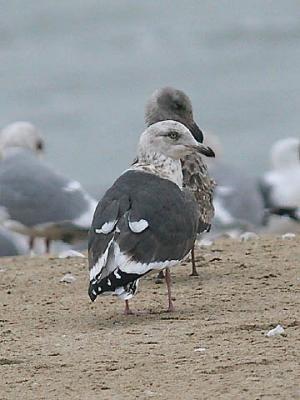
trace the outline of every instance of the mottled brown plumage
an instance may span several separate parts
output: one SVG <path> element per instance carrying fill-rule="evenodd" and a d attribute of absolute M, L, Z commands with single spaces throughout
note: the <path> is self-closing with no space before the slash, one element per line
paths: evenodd
<path fill-rule="evenodd" d="M 183 186 L 189 189 L 193 194 L 199 206 L 200 214 L 200 220 L 202 224 L 210 225 L 214 214 L 213 199 L 213 195 L 215 184 L 214 180 L 210 178 L 208 172 L 207 167 L 201 156 L 197 154 L 186 156 L 182 161 Z"/>

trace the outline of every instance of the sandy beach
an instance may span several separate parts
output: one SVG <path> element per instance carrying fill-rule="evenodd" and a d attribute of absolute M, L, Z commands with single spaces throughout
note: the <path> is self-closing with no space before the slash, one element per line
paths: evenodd
<path fill-rule="evenodd" d="M 299 292 L 300 236 L 286 240 L 274 236 L 243 242 L 228 239 L 218 241 L 210 247 L 198 249 L 199 277 L 189 277 L 191 267 L 188 261 L 172 270 L 175 313 L 165 313 L 167 304 L 166 287 L 155 283 L 154 275 L 150 275 L 141 281 L 139 292 L 131 303 L 133 309 L 147 313 L 124 317 L 122 302 L 113 296 L 100 297 L 92 305 L 87 295 L 88 278 L 87 260 L 82 258 L 60 259 L 53 257 L 27 257 L 3 258 L 0 262 L 0 336 L 0 400 L 27 399 L 170 399 L 300 399 L 300 369 L 299 365 L 300 343 L 300 296 Z M 266 337 L 265 333 L 280 323 L 285 330 L 284 336 Z M 77 279 L 72 283 L 63 283 L 59 280 L 67 273 L 71 273 Z"/>

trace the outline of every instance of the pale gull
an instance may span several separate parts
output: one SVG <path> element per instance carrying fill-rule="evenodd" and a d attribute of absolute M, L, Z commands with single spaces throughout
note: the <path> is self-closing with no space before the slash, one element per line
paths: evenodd
<path fill-rule="evenodd" d="M 265 200 L 265 206 L 268 212 L 265 224 L 265 232 L 275 233 L 300 232 L 300 138 L 289 137 L 275 142 L 270 151 L 271 165 L 271 169 L 264 174 L 260 182 L 260 186 Z"/>
<path fill-rule="evenodd" d="M 37 156 L 43 149 L 44 145 L 40 134 L 31 124 L 22 122 L 13 124 L 3 129 L 0 135 L 0 151 L 1 155 L 0 170 L 0 218 L 4 227 L 29 236 L 31 249 L 35 237 L 42 237 L 46 239 L 46 247 L 49 252 L 50 240 L 57 240 L 72 241 L 86 236 L 89 228 L 96 205 L 96 201 L 82 188 L 79 182 L 70 179 L 58 173 Z"/>

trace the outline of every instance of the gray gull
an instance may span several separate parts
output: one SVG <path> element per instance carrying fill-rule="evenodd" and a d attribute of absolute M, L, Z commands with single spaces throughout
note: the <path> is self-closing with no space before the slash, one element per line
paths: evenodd
<path fill-rule="evenodd" d="M 32 250 L 34 237 L 45 237 L 47 251 L 49 251 L 50 241 L 57 240 L 72 241 L 86 236 L 89 228 L 96 205 L 96 201 L 82 188 L 79 182 L 69 179 L 55 171 L 37 156 L 43 149 L 44 145 L 41 136 L 32 124 L 22 122 L 12 124 L 2 130 L 0 137 L 0 151 L 1 155 L 0 168 L 0 220 L 3 226 L 14 231 L 30 236 L 30 246 Z"/>
<path fill-rule="evenodd" d="M 15 256 L 25 254 L 26 250 L 26 246 L 23 240 L 23 236 L 19 235 L 8 230 L 2 227 L 0 227 L 0 257 L 9 256 Z"/>
<path fill-rule="evenodd" d="M 146 105 L 145 112 L 145 121 L 148 126 L 157 122 L 167 120 L 174 120 L 180 122 L 188 128 L 194 137 L 199 143 L 203 143 L 203 134 L 194 120 L 192 106 L 190 98 L 182 91 L 171 87 L 164 87 L 153 92 Z M 200 153 L 186 154 L 182 159 L 183 187 L 189 189 L 197 201 L 199 208 L 200 216 L 198 228 L 198 233 L 209 231 L 214 214 L 213 199 L 213 193 L 215 184 L 208 174 L 207 167 Z M 196 267 L 193 247 L 191 250 L 192 268 L 192 276 L 198 275 Z"/>
<path fill-rule="evenodd" d="M 300 138 L 289 137 L 275 142 L 271 148 L 270 154 L 271 156 L 271 170 L 264 174 L 260 182 L 260 186 L 265 202 L 265 206 L 268 211 L 264 231 L 269 232 L 283 233 L 288 232 L 300 232 Z"/>
<path fill-rule="evenodd" d="M 222 147 L 218 137 L 211 134 L 205 134 L 204 144 L 213 147 L 216 155 L 215 159 L 208 159 L 207 162 L 209 172 L 217 184 L 215 191 L 214 199 L 215 217 L 212 225 L 211 236 L 226 232 L 233 232 L 258 231 L 262 225 L 265 213 L 264 208 L 264 202 L 257 184 L 257 179 L 249 175 L 239 167 L 222 161 Z"/>
<path fill-rule="evenodd" d="M 182 191 L 183 178 L 180 159 L 195 152 L 211 155 L 212 151 L 195 140 L 188 129 L 180 123 L 173 121 L 163 121 L 152 125 L 141 135 L 138 146 L 138 161 L 123 173 L 106 193 L 96 208 L 89 236 L 89 263 L 90 275 L 89 296 L 93 302 L 98 295 L 108 292 L 116 294 L 125 301 L 125 314 L 131 313 L 128 301 L 136 293 L 139 279 L 146 274 L 153 270 L 165 270 L 165 276 L 168 292 L 169 312 L 174 309 L 171 297 L 171 280 L 169 268 L 179 263 L 189 252 L 193 247 L 197 232 L 199 217 L 199 209 L 195 200 L 189 191 Z"/>

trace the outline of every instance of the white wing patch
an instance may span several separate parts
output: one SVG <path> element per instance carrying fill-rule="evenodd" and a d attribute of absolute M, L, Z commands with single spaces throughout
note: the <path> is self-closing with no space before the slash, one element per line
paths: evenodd
<path fill-rule="evenodd" d="M 116 269 L 114 272 L 114 274 L 117 279 L 121 279 L 121 277 L 118 273 Z"/>
<path fill-rule="evenodd" d="M 123 288 L 125 287 L 118 287 L 120 288 L 116 288 L 114 292 L 117 296 L 123 300 L 129 300 L 135 296 L 131 293 L 125 292 L 127 291 Z"/>
<path fill-rule="evenodd" d="M 115 221 L 105 222 L 100 229 L 95 228 L 95 233 L 100 234 L 100 233 L 107 234 L 112 232 L 117 222 L 117 220 L 113 220 Z"/>
<path fill-rule="evenodd" d="M 114 239 L 115 238 L 112 238 L 107 247 L 104 253 L 99 258 L 97 262 L 90 270 L 90 281 L 91 281 L 96 278 L 96 277 L 102 270 L 106 264 L 107 260 L 108 252 L 111 245 Z"/>
<path fill-rule="evenodd" d="M 114 252 L 115 261 L 121 271 L 130 274 L 137 274 L 142 275 L 151 270 L 155 269 L 159 270 L 177 265 L 181 260 L 172 260 L 160 261 L 148 263 L 143 263 L 132 260 L 132 257 L 121 252 L 119 247 L 117 243 L 115 243 Z M 116 274 L 115 275 L 117 278 Z"/>
<path fill-rule="evenodd" d="M 140 219 L 142 220 L 131 222 L 130 220 L 129 223 L 129 228 L 130 228 L 132 232 L 136 233 L 140 233 L 144 231 L 149 225 L 149 223 L 144 219 Z"/>

